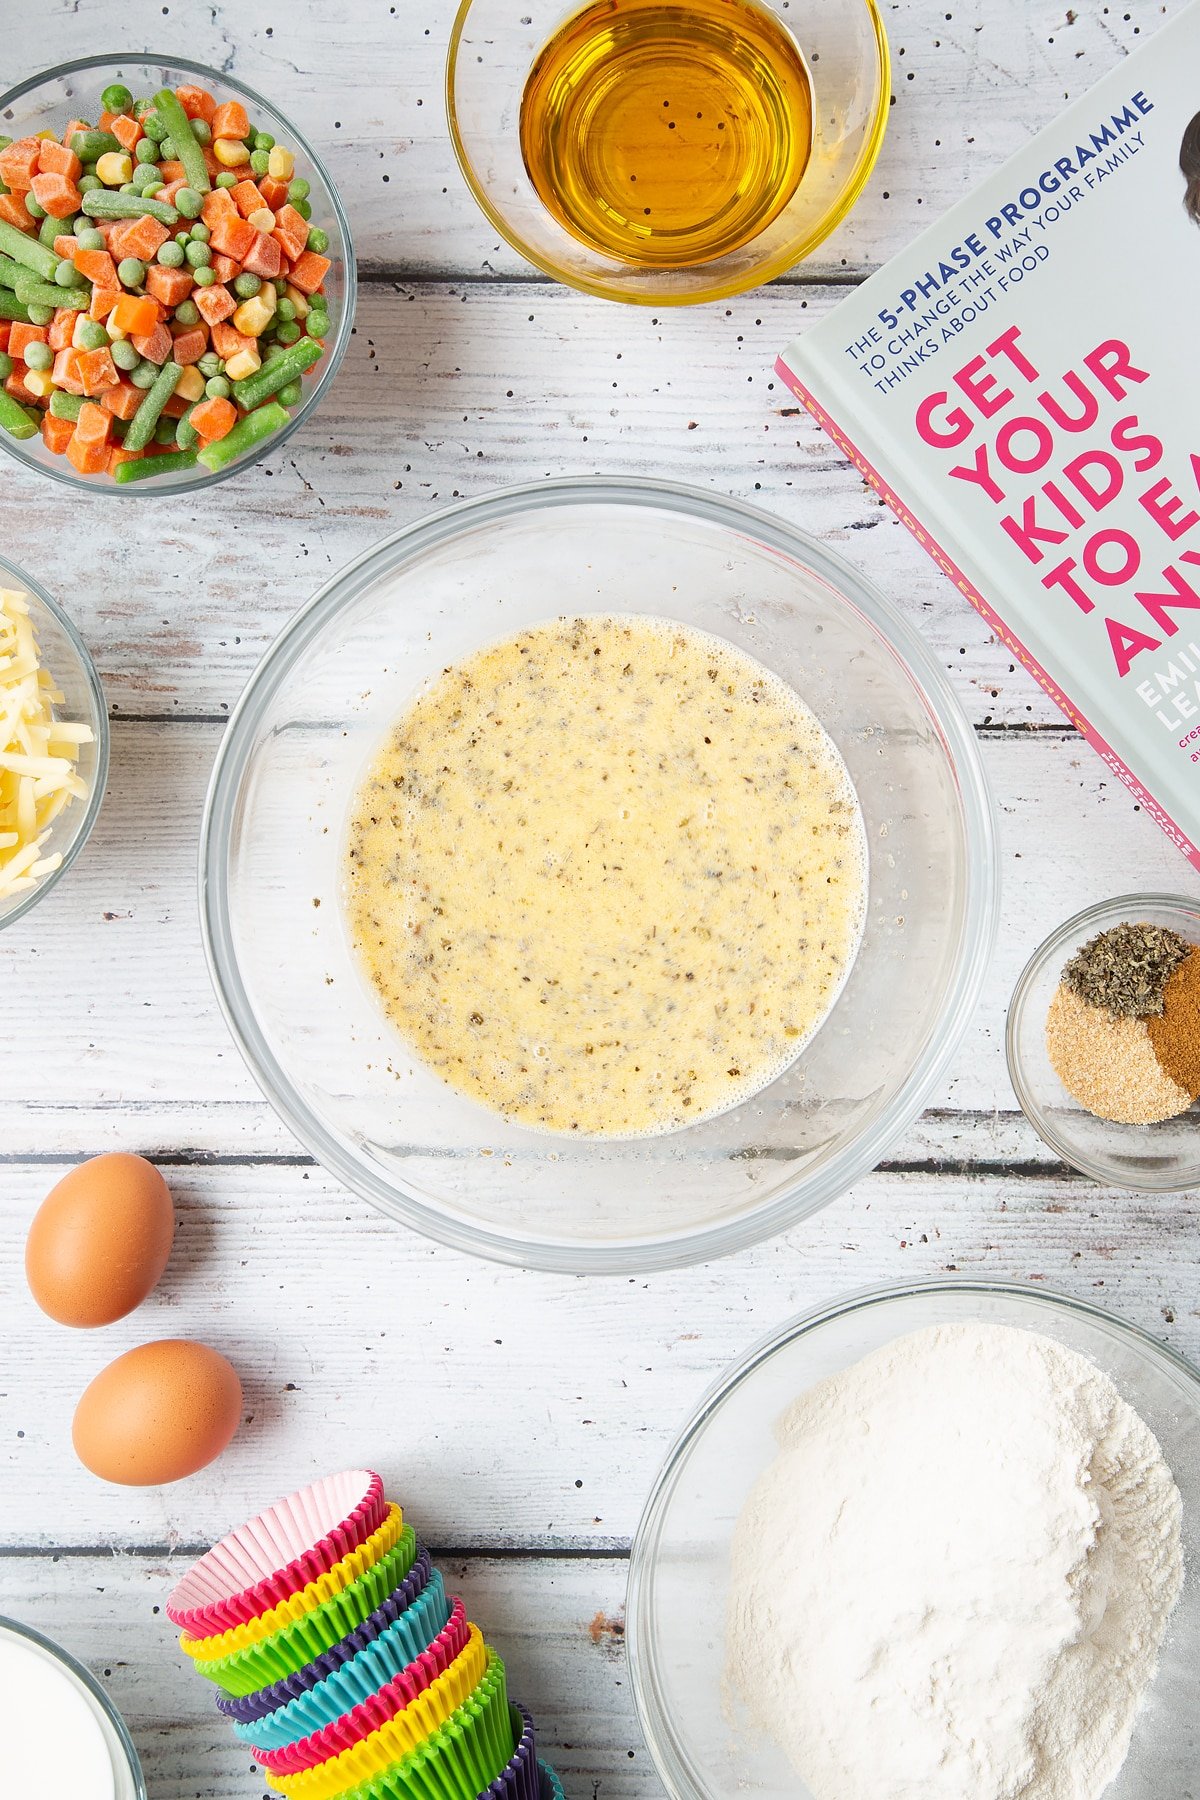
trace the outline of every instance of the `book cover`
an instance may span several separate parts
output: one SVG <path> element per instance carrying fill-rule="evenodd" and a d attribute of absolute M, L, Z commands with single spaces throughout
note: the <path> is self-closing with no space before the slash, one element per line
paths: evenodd
<path fill-rule="evenodd" d="M 1190 6 L 782 355 L 777 367 L 783 380 L 1183 851 L 1200 869 L 1200 31 L 1200 0 Z"/>

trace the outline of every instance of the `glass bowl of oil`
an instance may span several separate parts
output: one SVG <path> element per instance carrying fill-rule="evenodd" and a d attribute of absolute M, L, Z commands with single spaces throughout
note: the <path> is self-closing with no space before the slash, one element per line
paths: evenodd
<path fill-rule="evenodd" d="M 768 281 L 810 254 L 851 210 L 877 159 L 886 126 L 890 82 L 887 42 L 876 0 L 810 0 L 800 9 L 783 0 L 589 0 L 565 8 L 559 0 L 462 0 L 452 33 L 447 66 L 447 107 L 452 140 L 465 178 L 488 219 L 517 250 L 552 277 L 602 297 L 659 306 L 721 299 Z"/>

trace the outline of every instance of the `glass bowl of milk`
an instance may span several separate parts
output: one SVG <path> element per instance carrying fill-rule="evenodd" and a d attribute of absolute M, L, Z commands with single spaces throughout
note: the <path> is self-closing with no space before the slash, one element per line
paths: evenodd
<path fill-rule="evenodd" d="M 0 1615 L 0 1720 L 7 1720 L 2 1791 L 22 1800 L 61 1800 L 68 1792 L 73 1800 L 148 1800 L 139 1759 L 126 1725 L 99 1683 L 84 1666 L 40 1632 Z"/>

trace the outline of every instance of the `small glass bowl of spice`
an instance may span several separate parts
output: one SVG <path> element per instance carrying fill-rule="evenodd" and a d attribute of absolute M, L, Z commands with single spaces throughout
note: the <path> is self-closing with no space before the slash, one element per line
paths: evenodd
<path fill-rule="evenodd" d="M 1065 922 L 1034 953 L 1017 983 L 1008 1014 L 1007 1053 L 1010 1076 L 1021 1107 L 1045 1143 L 1075 1168 L 1104 1184 L 1139 1191 L 1177 1191 L 1200 1184 L 1200 903 L 1180 895 L 1125 895 L 1090 908 Z"/>

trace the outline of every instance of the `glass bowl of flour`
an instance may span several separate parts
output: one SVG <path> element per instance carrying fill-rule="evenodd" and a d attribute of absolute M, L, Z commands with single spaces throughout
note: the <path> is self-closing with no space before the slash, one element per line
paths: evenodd
<path fill-rule="evenodd" d="M 1200 1553 L 1200 1373 L 1149 1335 L 1088 1303 L 1027 1287 L 960 1280 L 917 1284 L 852 1296 L 799 1318 L 751 1350 L 709 1393 L 674 1445 L 648 1502 L 632 1551 L 627 1628 L 631 1675 L 643 1729 L 666 1789 L 678 1800 L 714 1800 L 738 1792 L 785 1800 L 1099 1800 L 1153 1800 L 1200 1791 L 1200 1742 L 1195 1723 L 1195 1670 L 1200 1664 L 1200 1592 L 1186 1574 Z"/>

